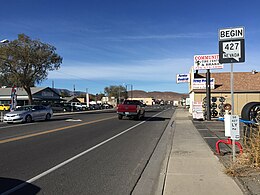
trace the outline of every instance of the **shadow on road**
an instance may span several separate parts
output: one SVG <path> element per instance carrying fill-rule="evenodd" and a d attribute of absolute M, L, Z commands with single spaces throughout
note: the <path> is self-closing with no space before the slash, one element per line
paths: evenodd
<path fill-rule="evenodd" d="M 153 118 L 149 117 L 145 117 L 140 120 L 145 121 L 149 121 L 147 122 L 152 121 L 152 122 L 155 121 L 161 121 L 170 120 L 170 118 L 158 117 L 151 117 Z"/>
<path fill-rule="evenodd" d="M 38 193 L 41 189 L 37 186 L 34 185 L 30 183 L 26 183 L 26 182 L 21 180 L 9 178 L 6 178 L 0 177 L 0 194 L 19 194 L 34 195 Z M 22 187 L 20 188 L 19 188 L 13 192 L 7 192 L 12 189 L 20 185 Z"/>

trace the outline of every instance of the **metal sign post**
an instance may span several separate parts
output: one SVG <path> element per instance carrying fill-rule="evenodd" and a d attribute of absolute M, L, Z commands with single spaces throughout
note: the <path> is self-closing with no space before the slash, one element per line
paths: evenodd
<path fill-rule="evenodd" d="M 207 111 L 206 109 L 207 115 L 207 120 L 210 121 L 211 119 L 211 93 L 210 78 L 210 71 L 211 70 L 207 69 L 206 78 L 206 91 L 207 107 Z"/>
<path fill-rule="evenodd" d="M 220 29 L 219 32 L 219 62 L 222 63 L 231 63 L 230 85 L 231 95 L 231 126 L 227 127 L 232 131 L 239 131 L 239 120 L 238 116 L 234 115 L 234 82 L 233 67 L 233 63 L 238 63 L 245 62 L 245 55 L 244 36 L 245 32 L 244 31 L 244 27 L 235 27 L 237 28 L 232 28 Z M 235 161 L 235 140 L 239 139 L 239 136 L 232 136 L 231 134 L 232 143 L 232 147 L 233 161 Z"/>
<path fill-rule="evenodd" d="M 231 87 L 230 85 L 231 91 L 231 114 L 233 117 L 234 113 L 234 86 L 233 81 L 234 83 L 233 67 L 233 63 L 231 63 L 231 74 L 230 81 Z M 235 161 L 235 141 L 236 140 L 232 139 L 232 157 L 234 163 Z"/>

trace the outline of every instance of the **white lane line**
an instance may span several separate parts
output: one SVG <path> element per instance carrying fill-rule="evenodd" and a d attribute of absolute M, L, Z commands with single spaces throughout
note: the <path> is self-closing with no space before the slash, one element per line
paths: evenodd
<path fill-rule="evenodd" d="M 116 135 L 94 146 L 86 150 L 71 158 L 57 165 L 34 177 L 19 185 L 1 194 L 2 195 L 7 195 L 12 193 L 22 188 L 28 184 L 30 184 L 39 179 L 56 170 L 60 168 L 78 158 L 86 154 L 99 147 L 116 138 L 122 135 L 139 126 L 146 122 L 152 118 L 155 117 L 168 110 L 169 109 L 167 109 L 163 111 L 152 116 L 152 117 L 145 121 L 143 121 L 131 127 Z"/>

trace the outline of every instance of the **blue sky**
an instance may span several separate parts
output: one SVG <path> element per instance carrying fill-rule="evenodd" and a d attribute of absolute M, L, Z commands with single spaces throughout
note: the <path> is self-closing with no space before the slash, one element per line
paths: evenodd
<path fill-rule="evenodd" d="M 52 86 L 53 81 L 56 88 L 65 88 L 73 91 L 74 84 L 76 90 L 85 91 L 87 87 L 90 93 L 98 93 L 103 92 L 105 86 L 132 84 L 134 89 L 149 91 L 172 91 L 184 93 L 188 92 L 188 84 L 176 84 L 176 74 L 183 73 L 188 73 L 193 63 L 193 56 L 199 54 L 211 54 L 218 53 L 218 30 L 222 28 L 245 26 L 245 41 L 246 63 L 235 64 L 234 71 L 250 71 L 254 69 L 260 71 L 260 63 L 258 59 L 260 51 L 260 0 L 220 0 L 216 1 L 204 0 L 197 1 L 169 0 L 79 0 L 68 1 L 40 0 L 11 0 L 5 1 L 1 0 L 0 25 L 0 39 L 16 39 L 18 34 L 24 33 L 34 39 L 39 39 L 43 42 L 53 45 L 57 48 L 57 53 L 63 57 L 63 62 L 59 71 L 50 72 L 47 80 L 39 86 Z M 223 71 L 230 71 L 230 65 L 225 65 Z"/>

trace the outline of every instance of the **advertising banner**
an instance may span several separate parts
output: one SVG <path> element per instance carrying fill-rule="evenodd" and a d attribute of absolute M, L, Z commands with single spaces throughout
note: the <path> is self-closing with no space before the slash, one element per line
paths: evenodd
<path fill-rule="evenodd" d="M 208 55 L 195 55 L 194 58 L 194 70 L 198 70 L 215 69 L 222 69 L 223 67 L 223 65 L 219 63 L 219 54 L 210 54 Z"/>
<path fill-rule="evenodd" d="M 197 79 L 193 79 L 193 89 L 206 89 L 206 78 L 195 78 Z M 210 85 L 211 89 L 214 89 L 215 85 L 215 80 L 216 79 L 212 78 L 210 80 Z"/>
<path fill-rule="evenodd" d="M 201 102 L 193 102 L 192 111 L 193 119 L 204 119 L 203 110 L 203 106 L 202 108 L 203 103 Z"/>
<path fill-rule="evenodd" d="M 177 74 L 176 82 L 179 83 L 189 83 L 190 81 L 190 74 Z"/>

